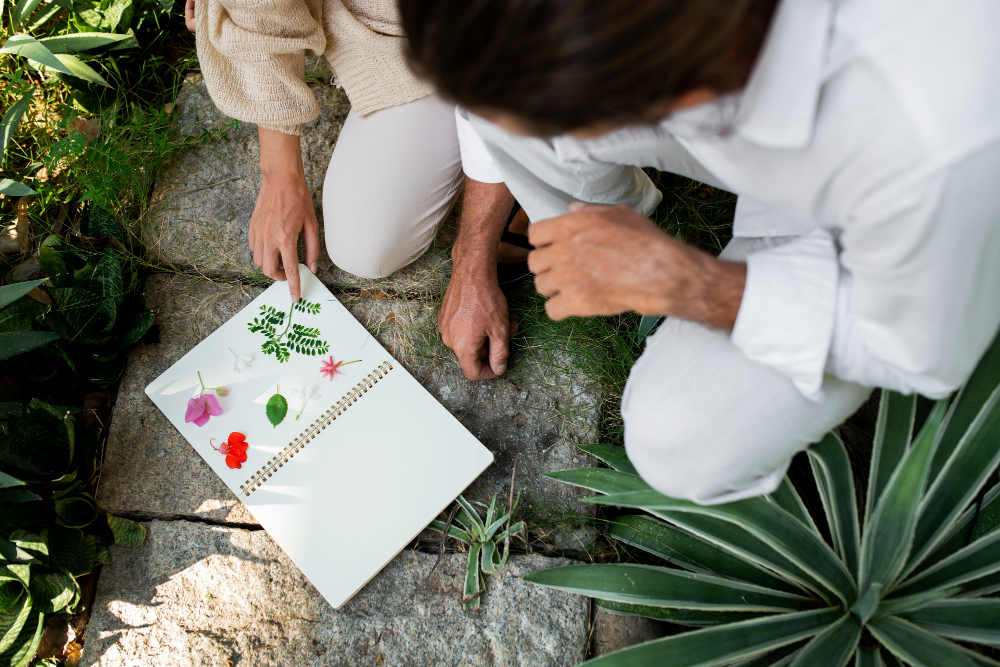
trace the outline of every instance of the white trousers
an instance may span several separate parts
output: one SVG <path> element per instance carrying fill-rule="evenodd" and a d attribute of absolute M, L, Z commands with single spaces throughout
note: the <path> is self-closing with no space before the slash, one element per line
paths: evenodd
<path fill-rule="evenodd" d="M 323 193 L 323 211 L 327 250 L 332 261 L 344 271 L 367 278 L 385 277 L 415 260 L 428 249 L 438 228 L 454 202 L 464 180 L 455 123 L 454 104 L 448 104 L 435 95 L 405 104 L 380 110 L 361 118 L 350 112 L 340 134 L 326 174 Z"/>
<path fill-rule="evenodd" d="M 826 375 L 819 401 L 807 400 L 783 374 L 750 360 L 733 345 L 728 334 L 691 322 L 669 317 L 648 340 L 646 349 L 631 371 L 620 408 L 625 422 L 625 445 L 629 457 L 645 481 L 666 495 L 705 504 L 721 503 L 772 492 L 783 478 L 792 457 L 849 417 L 868 397 L 872 389 Z M 565 213 L 573 201 L 606 204 L 624 204 L 648 216 L 662 198 L 646 175 L 635 165 L 655 167 L 725 188 L 686 149 L 665 134 L 644 128 L 627 128 L 607 136 L 598 144 L 561 137 L 546 140 L 512 135 L 475 116 L 470 119 L 504 180 L 533 221 Z M 720 256 L 736 262 L 763 248 L 787 242 L 791 237 L 775 238 L 734 238 Z"/>

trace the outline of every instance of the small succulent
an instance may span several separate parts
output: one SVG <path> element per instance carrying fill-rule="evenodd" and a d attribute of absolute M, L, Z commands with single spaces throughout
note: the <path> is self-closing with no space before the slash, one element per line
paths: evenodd
<path fill-rule="evenodd" d="M 469 545 L 468 562 L 463 598 L 461 602 L 464 608 L 473 610 L 479 608 L 481 595 L 485 592 L 485 575 L 499 573 L 506 563 L 510 552 L 510 538 L 520 533 L 523 539 L 525 531 L 525 522 L 510 523 L 519 502 L 519 494 L 509 511 L 497 518 L 496 493 L 487 509 L 484 503 L 475 503 L 486 509 L 486 518 L 484 522 L 478 512 L 462 495 L 456 499 L 458 507 L 451 525 L 439 520 L 431 521 L 430 528 L 443 534 L 446 530 L 449 536 Z"/>

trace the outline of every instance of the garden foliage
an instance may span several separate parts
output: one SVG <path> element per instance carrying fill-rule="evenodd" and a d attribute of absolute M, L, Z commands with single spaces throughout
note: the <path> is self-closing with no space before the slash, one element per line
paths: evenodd
<path fill-rule="evenodd" d="M 587 665 L 669 665 L 673 667 L 720 665 L 791 665 L 795 667 L 911 665 L 969 667 L 999 664 L 968 645 L 1000 646 L 1000 488 L 992 477 L 1000 461 L 1000 342 L 995 342 L 967 383 L 954 398 L 939 401 L 925 419 L 918 418 L 916 397 L 885 391 L 882 396 L 866 493 L 858 494 L 845 446 L 834 432 L 808 450 L 815 488 L 806 490 L 820 498 L 819 507 L 809 507 L 787 477 L 772 495 L 708 507 L 656 493 L 638 476 L 621 448 L 598 444 L 584 448 L 610 465 L 611 469 L 571 469 L 548 474 L 551 478 L 601 493 L 584 501 L 602 505 L 641 509 L 646 513 L 622 516 L 610 528 L 611 537 L 664 560 L 669 566 L 620 563 L 564 566 L 526 575 L 531 582 L 594 597 L 598 605 L 611 611 L 666 620 L 696 629 L 592 659 Z"/>

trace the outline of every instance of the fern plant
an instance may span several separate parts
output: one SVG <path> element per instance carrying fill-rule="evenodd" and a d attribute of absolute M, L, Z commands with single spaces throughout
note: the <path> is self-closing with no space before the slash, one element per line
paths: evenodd
<path fill-rule="evenodd" d="M 787 477 L 772 495 L 705 507 L 659 494 L 638 476 L 621 448 L 598 444 L 583 448 L 609 464 L 611 469 L 572 469 L 548 474 L 552 478 L 601 493 L 583 502 L 645 510 L 646 514 L 623 516 L 609 529 L 612 537 L 663 559 L 675 567 L 620 563 L 558 567 L 525 576 L 531 582 L 594 597 L 598 605 L 614 612 L 646 616 L 699 628 L 602 656 L 585 664 L 642 666 L 789 665 L 796 667 L 890 666 L 969 667 L 1000 664 L 967 644 L 1000 646 L 1000 485 L 987 484 L 1000 461 L 1000 345 L 996 341 L 968 382 L 953 399 L 938 402 L 917 432 L 916 397 L 885 391 L 881 401 L 866 495 L 859 497 L 845 447 L 834 432 L 807 450 L 822 510 L 811 512 Z"/>
<path fill-rule="evenodd" d="M 252 333 L 262 333 L 266 339 L 261 347 L 262 353 L 274 355 L 277 360 L 282 363 L 288 360 L 292 351 L 309 356 L 314 356 L 329 353 L 329 344 L 320 338 L 321 334 L 320 329 L 292 323 L 292 316 L 296 311 L 312 315 L 319 314 L 322 304 L 306 301 L 300 298 L 297 302 L 293 303 L 287 314 L 268 305 L 260 305 L 260 315 L 247 325 Z M 277 331 L 284 326 L 280 334 Z"/>

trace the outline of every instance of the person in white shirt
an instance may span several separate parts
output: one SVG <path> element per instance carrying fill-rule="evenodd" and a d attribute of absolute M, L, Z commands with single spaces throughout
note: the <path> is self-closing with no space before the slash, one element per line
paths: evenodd
<path fill-rule="evenodd" d="M 459 106 L 459 141 L 473 205 L 463 212 L 452 281 L 438 322 L 469 377 L 490 377 L 504 366 L 510 329 L 504 299 L 488 273 L 504 216 L 499 211 L 515 197 L 531 220 L 529 267 L 554 319 L 635 311 L 668 316 L 632 370 L 622 403 L 627 453 L 644 480 L 667 495 L 710 505 L 774 491 L 794 456 L 854 412 L 875 387 L 945 397 L 966 379 L 1000 327 L 1000 39 L 1000 4 L 987 0 L 678 0 L 401 0 L 412 65 Z M 739 194 L 731 244 L 716 259 L 661 233 L 648 219 L 661 196 L 639 167 L 656 167 L 706 182 Z"/>

